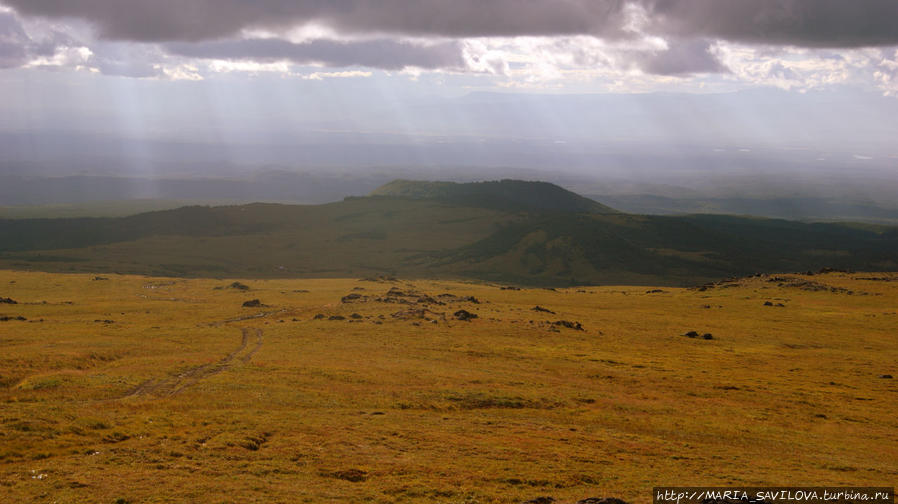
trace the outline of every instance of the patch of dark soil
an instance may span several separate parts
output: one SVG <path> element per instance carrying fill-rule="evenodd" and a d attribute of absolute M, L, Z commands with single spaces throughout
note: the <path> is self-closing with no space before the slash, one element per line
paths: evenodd
<path fill-rule="evenodd" d="M 114 432 L 102 438 L 105 443 L 117 443 L 125 441 L 131 438 L 130 436 L 119 432 Z"/>
<path fill-rule="evenodd" d="M 353 482 L 362 482 L 368 480 L 368 472 L 358 469 L 353 468 L 351 469 L 341 470 L 330 472 L 322 472 L 321 476 Z"/>
<path fill-rule="evenodd" d="M 244 438 L 244 440 L 239 443 L 238 442 L 239 446 L 251 451 L 258 451 L 264 443 L 266 443 L 271 434 L 266 432 L 256 436 L 248 436 Z"/>

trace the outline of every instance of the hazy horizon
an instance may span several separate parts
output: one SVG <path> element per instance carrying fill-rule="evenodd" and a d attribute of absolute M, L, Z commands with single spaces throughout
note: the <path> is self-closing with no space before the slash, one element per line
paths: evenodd
<path fill-rule="evenodd" d="M 548 180 L 590 195 L 627 194 L 706 198 L 829 198 L 888 206 L 898 186 L 898 120 L 898 30 L 890 21 L 898 12 L 895 2 L 872 1 L 849 5 L 836 1 L 749 2 L 742 0 L 700 2 L 641 0 L 622 2 L 421 2 L 410 5 L 352 0 L 338 7 L 314 2 L 215 2 L 196 0 L 172 5 L 139 1 L 43 2 L 1 0 L 0 9 L 0 175 L 8 182 L 0 206 L 81 201 L 77 185 L 30 198 L 15 185 L 24 177 L 106 176 L 139 181 L 190 178 L 254 180 L 284 173 L 347 181 L 344 189 L 298 190 L 292 200 L 318 202 L 356 194 L 396 177 L 466 181 L 510 177 Z M 174 197 L 148 182 L 122 197 Z M 262 189 L 237 192 L 269 200 L 286 198 Z"/>

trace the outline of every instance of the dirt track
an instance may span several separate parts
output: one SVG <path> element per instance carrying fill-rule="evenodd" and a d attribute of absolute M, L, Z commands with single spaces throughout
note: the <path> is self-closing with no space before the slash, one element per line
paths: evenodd
<path fill-rule="evenodd" d="M 253 356 L 263 344 L 263 331 L 259 328 L 251 328 L 243 327 L 241 331 L 241 341 L 238 347 L 217 362 L 193 367 L 176 375 L 161 379 L 146 380 L 121 398 L 129 398 L 150 395 L 162 397 L 173 396 L 190 387 L 202 380 L 231 368 L 236 360 L 245 364 L 250 362 Z M 250 341 L 255 334 L 255 342 Z"/>

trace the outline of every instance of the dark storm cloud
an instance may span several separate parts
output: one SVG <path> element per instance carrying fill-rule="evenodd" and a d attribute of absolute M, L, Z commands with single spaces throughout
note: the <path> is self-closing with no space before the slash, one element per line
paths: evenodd
<path fill-rule="evenodd" d="M 301 44 L 278 39 L 244 39 L 191 43 L 170 43 L 165 46 L 169 53 L 194 58 L 266 61 L 288 60 L 297 64 L 321 64 L 334 67 L 354 66 L 354 65 L 385 69 L 400 69 L 410 66 L 428 69 L 443 68 L 461 68 L 464 64 L 458 43 L 450 42 L 428 45 L 422 45 L 385 39 L 357 42 L 345 42 L 329 40 L 312 40 Z"/>
<path fill-rule="evenodd" d="M 373 33 L 448 37 L 588 34 L 610 39 L 625 38 L 626 5 L 642 6 L 649 14 L 648 31 L 654 34 L 816 47 L 846 47 L 898 45 L 898 0 L 632 0 L 415 0 L 94 0 L 2 0 L 23 14 L 53 17 L 78 17 L 95 23 L 103 36 L 114 39 L 155 42 L 206 40 L 231 37 L 247 27 L 285 27 L 312 21 L 326 24 L 346 33 Z"/>
<path fill-rule="evenodd" d="M 346 32 L 458 37 L 484 36 L 547 35 L 593 33 L 617 36 L 622 34 L 624 0 L 569 0 L 547 1 L 521 0 L 261 0 L 254 1 L 237 0 L 2 0 L 23 14 L 53 17 L 75 17 L 94 22 L 106 38 L 149 42 L 192 41 L 229 37 L 248 27 L 282 27 L 311 22 L 319 22 Z"/>
<path fill-rule="evenodd" d="M 0 12 L 0 69 L 19 67 L 40 56 L 52 56 L 60 45 L 70 43 L 69 37 L 57 32 L 52 32 L 45 38 L 38 40 L 32 39 L 25 30 L 17 16 L 12 13 Z"/>
<path fill-rule="evenodd" d="M 898 44 L 898 1 L 892 0 L 651 0 L 646 3 L 652 22 L 662 33 L 684 36 L 698 35 L 738 42 L 838 48 L 893 45 Z"/>

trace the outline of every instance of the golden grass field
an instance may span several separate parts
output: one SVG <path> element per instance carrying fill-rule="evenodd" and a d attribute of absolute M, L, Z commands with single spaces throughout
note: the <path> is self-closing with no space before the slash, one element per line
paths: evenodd
<path fill-rule="evenodd" d="M 242 280 L 249 292 L 228 287 L 234 280 L 193 280 L 110 275 L 60 274 L 0 271 L 0 295 L 19 302 L 0 306 L 0 342 L 0 502 L 117 503 L 173 502 L 244 503 L 343 502 L 516 503 L 546 495 L 566 504 L 588 497 L 616 496 L 633 503 L 649 502 L 653 485 L 895 485 L 898 480 L 898 381 L 880 376 L 898 374 L 898 273 L 759 276 L 720 284 L 706 290 L 610 286 L 585 288 L 501 290 L 499 286 L 445 281 L 279 280 Z M 411 304 L 380 302 L 391 288 L 419 296 L 390 296 Z M 479 316 L 470 322 L 456 320 L 452 314 L 461 308 Z M 583 331 L 551 324 L 559 320 L 582 323 Z M 682 336 L 689 330 L 713 334 L 712 340 Z M 253 298 L 268 306 L 245 308 L 242 303 Z M 351 292 L 364 297 L 346 304 L 340 299 Z M 532 311 L 536 304 L 556 313 Z"/>

